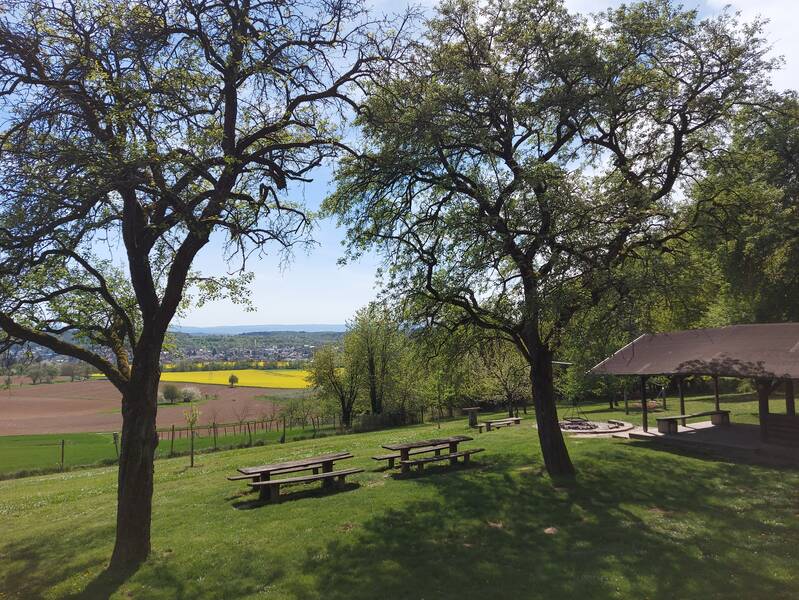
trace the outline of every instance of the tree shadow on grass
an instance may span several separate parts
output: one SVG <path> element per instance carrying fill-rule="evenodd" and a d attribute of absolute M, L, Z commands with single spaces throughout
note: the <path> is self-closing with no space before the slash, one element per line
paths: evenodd
<path fill-rule="evenodd" d="M 282 486 L 277 500 L 273 501 L 260 500 L 257 496 L 257 492 L 253 491 L 246 491 L 234 496 L 228 497 L 228 500 L 235 500 L 230 505 L 239 510 L 250 510 L 302 499 L 328 496 L 334 494 L 350 492 L 359 488 L 360 484 L 353 482 L 347 482 L 343 484 L 336 483 L 330 488 L 317 487 L 311 488 L 303 486 L 285 486 L 285 492 Z M 244 497 L 254 495 L 250 500 Z"/>
<path fill-rule="evenodd" d="M 94 600 L 108 598 L 123 584 L 139 569 L 140 565 L 132 565 L 128 567 L 113 569 L 109 567 L 105 569 L 86 586 L 81 592 L 67 596 L 71 600 Z"/>
<path fill-rule="evenodd" d="M 323 549 L 310 550 L 303 568 L 315 583 L 297 582 L 289 585 L 297 597 L 354 600 L 372 598 L 620 598 L 637 596 L 651 598 L 790 598 L 797 592 L 769 573 L 775 572 L 769 557 L 757 556 L 763 535 L 775 535 L 786 548 L 797 532 L 772 531 L 756 512 L 735 509 L 743 487 L 754 492 L 769 481 L 748 469 L 730 470 L 725 465 L 658 459 L 654 468 L 651 453 L 605 446 L 604 455 L 578 461 L 584 467 L 576 481 L 554 484 L 531 467 L 505 456 L 484 457 L 477 468 L 432 474 L 404 481 L 406 485 L 435 486 L 436 500 L 417 500 L 381 513 Z M 719 477 L 728 485 L 719 487 Z"/>
<path fill-rule="evenodd" d="M 0 584 L 0 590 L 4 591 L 12 597 L 25 598 L 39 598 L 44 590 L 56 582 L 63 581 L 75 573 L 92 571 L 97 568 L 96 558 L 83 557 L 78 560 L 74 557 L 81 555 L 76 546 L 85 547 L 103 547 L 110 540 L 114 539 L 114 527 L 87 527 L 82 529 L 79 542 L 75 538 L 75 532 L 71 530 L 63 530 L 49 538 L 46 544 L 42 543 L 41 539 L 21 540 L 3 546 L 4 576 Z M 116 580 L 108 574 L 97 577 L 110 592 L 103 596 L 98 586 L 96 595 L 83 597 L 99 598 L 108 597 L 124 580 Z"/>

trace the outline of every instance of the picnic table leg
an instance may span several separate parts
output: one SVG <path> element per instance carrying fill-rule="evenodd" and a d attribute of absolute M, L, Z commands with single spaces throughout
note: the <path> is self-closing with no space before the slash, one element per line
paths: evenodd
<path fill-rule="evenodd" d="M 450 442 L 449 446 L 449 450 L 450 454 L 452 454 L 457 453 L 458 443 L 456 442 Z M 453 458 L 450 458 L 450 465 L 453 465 L 457 464 L 457 457 Z"/>
<path fill-rule="evenodd" d="M 277 500 L 280 492 L 280 488 L 279 483 L 275 485 L 266 487 L 267 493 L 267 502 L 273 502 Z"/>
<path fill-rule="evenodd" d="M 259 486 L 259 500 L 267 501 L 271 499 L 270 490 L 270 486 Z M 263 473 L 258 477 L 257 481 L 270 481 L 270 473 Z"/>
<path fill-rule="evenodd" d="M 395 465 L 395 461 L 394 457 L 392 457 L 388 459 L 388 467 L 389 469 L 393 469 Z"/>
<path fill-rule="evenodd" d="M 332 472 L 333 468 L 333 461 L 325 461 L 322 465 L 322 472 L 325 473 Z M 322 481 L 322 488 L 330 488 L 334 482 L 330 478 L 327 478 Z"/>
<path fill-rule="evenodd" d="M 409 472 L 410 468 L 407 464 L 402 464 L 409 459 L 409 455 L 410 449 L 401 449 L 400 451 L 401 469 L 401 473 L 405 473 Z"/>

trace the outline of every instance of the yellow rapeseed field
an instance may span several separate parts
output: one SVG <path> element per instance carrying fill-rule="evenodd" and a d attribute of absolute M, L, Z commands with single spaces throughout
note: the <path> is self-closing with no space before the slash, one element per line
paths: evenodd
<path fill-rule="evenodd" d="M 161 382 L 173 382 L 207 384 L 229 385 L 229 378 L 231 374 L 236 374 L 239 380 L 237 386 L 291 389 L 302 389 L 310 387 L 306 379 L 308 372 L 303 370 L 275 369 L 266 370 L 250 369 L 236 369 L 226 370 L 175 372 L 163 372 L 161 376 Z"/>

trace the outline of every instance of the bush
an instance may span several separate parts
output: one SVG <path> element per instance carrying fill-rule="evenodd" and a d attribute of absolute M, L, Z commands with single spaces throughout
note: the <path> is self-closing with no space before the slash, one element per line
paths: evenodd
<path fill-rule="evenodd" d="M 176 385 L 172 384 L 167 384 L 163 386 L 162 391 L 165 401 L 172 403 L 175 403 L 181 397 L 181 393 L 179 389 Z"/>
<path fill-rule="evenodd" d="M 199 400 L 201 397 L 201 393 L 198 388 L 192 387 L 185 387 L 180 390 L 180 396 L 183 402 L 193 402 Z"/>

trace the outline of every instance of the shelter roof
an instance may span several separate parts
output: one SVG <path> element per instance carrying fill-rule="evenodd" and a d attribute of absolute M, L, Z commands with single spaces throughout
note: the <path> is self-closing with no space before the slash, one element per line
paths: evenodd
<path fill-rule="evenodd" d="M 771 323 L 738 325 L 643 335 L 601 362 L 589 371 L 594 374 L 633 375 L 713 375 L 744 378 L 756 377 L 761 378 L 799 379 L 799 323 Z"/>

